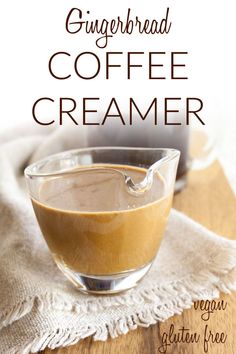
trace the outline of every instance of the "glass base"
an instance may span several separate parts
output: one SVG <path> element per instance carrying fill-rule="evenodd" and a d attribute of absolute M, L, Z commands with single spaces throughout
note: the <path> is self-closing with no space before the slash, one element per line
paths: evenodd
<path fill-rule="evenodd" d="M 88 275 L 76 272 L 67 267 L 63 264 L 57 261 L 57 264 L 59 268 L 70 281 L 77 287 L 79 291 L 87 293 L 100 294 L 113 294 L 121 292 L 132 288 L 136 286 L 137 284 L 144 276 L 149 270 L 153 262 L 151 262 L 142 267 L 138 269 L 115 274 L 105 275 Z"/>

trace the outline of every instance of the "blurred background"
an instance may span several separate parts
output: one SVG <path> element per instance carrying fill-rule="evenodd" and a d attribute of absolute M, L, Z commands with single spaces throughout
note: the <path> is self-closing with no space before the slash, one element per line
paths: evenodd
<path fill-rule="evenodd" d="M 219 158 L 234 191 L 236 192 L 236 157 L 235 68 L 236 57 L 235 42 L 235 5 L 233 1 L 207 2 L 203 0 L 192 2 L 186 0 L 172 1 L 149 1 L 145 3 L 138 1 L 112 2 L 105 0 L 96 1 L 53 0 L 49 2 L 45 0 L 36 1 L 24 0 L 20 2 L 12 0 L 1 4 L 0 25 L 2 35 L 0 64 L 1 76 L 1 116 L 0 135 L 4 136 L 19 126 L 26 130 L 39 128 L 32 117 L 32 105 L 39 97 L 50 97 L 56 100 L 60 97 L 71 97 L 78 101 L 78 117 L 80 113 L 82 97 L 101 97 L 106 110 L 106 98 L 116 97 L 125 112 L 127 104 L 127 98 L 132 97 L 145 104 L 155 97 L 200 97 L 204 103 L 203 115 L 206 125 L 194 124 L 190 132 L 190 153 L 195 159 L 194 168 L 204 168 L 215 158 Z M 119 15 L 125 18 L 129 6 L 134 16 L 138 15 L 141 19 L 150 18 L 158 19 L 164 16 L 167 5 L 170 9 L 169 15 L 172 25 L 170 33 L 164 36 L 116 35 L 109 39 L 108 48 L 98 49 L 95 44 L 98 35 L 68 34 L 65 29 L 66 16 L 72 7 L 79 7 L 83 12 L 90 11 L 90 19 L 114 18 Z M 188 51 L 185 72 L 189 80 L 148 80 L 145 63 L 142 69 L 135 69 L 137 73 L 135 79 L 127 80 L 125 73 L 126 56 L 121 56 L 120 62 L 123 68 L 112 70 L 110 80 L 105 80 L 105 69 L 103 65 L 106 51 L 141 51 L 147 53 L 151 51 Z M 101 60 L 101 74 L 93 80 L 80 80 L 73 71 L 73 60 L 79 53 L 85 51 L 95 52 Z M 51 55 L 58 51 L 65 51 L 72 55 L 66 62 L 58 62 L 58 70 L 72 75 L 69 80 L 55 80 L 48 71 L 48 62 Z M 169 54 L 163 60 L 163 73 L 169 78 Z M 59 113 L 45 109 L 44 115 L 50 117 Z M 134 133 L 130 131 L 126 138 L 120 144 L 127 145 L 127 139 Z M 93 64 L 88 61 L 84 65 L 85 70 Z M 79 135 L 81 130 L 81 126 L 74 126 Z M 51 127 L 44 126 L 43 131 L 51 131 Z M 95 133 L 103 137 L 106 131 Z M 103 145 L 102 137 L 98 144 Z M 88 127 L 89 134 L 93 131 Z M 101 112 L 103 107 L 99 106 Z"/>

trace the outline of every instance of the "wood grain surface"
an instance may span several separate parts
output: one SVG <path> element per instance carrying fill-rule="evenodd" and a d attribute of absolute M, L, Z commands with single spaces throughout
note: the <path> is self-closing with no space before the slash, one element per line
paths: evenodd
<path fill-rule="evenodd" d="M 153 325 L 148 328 L 139 328 L 115 339 L 109 339 L 105 342 L 94 342 L 91 337 L 81 341 L 76 345 L 55 350 L 45 350 L 43 354 L 154 354 L 158 353 L 177 354 L 203 354 L 207 352 L 210 354 L 236 354 L 236 298 L 234 294 L 229 295 L 222 295 L 219 299 L 215 300 L 215 304 L 224 300 L 225 309 L 217 310 L 212 313 L 209 320 L 204 321 L 201 317 L 204 312 L 199 309 L 195 309 L 185 310 L 182 315 L 176 315 L 164 323 Z M 210 229 L 231 239 L 236 239 L 236 199 L 225 177 L 222 169 L 218 162 L 216 162 L 207 169 L 202 171 L 193 171 L 189 173 L 187 188 L 174 197 L 174 207 L 182 211 L 197 221 L 201 223 Z M 200 339 L 198 343 L 174 343 L 162 348 L 166 334 L 173 328 L 176 334 L 182 327 L 191 334 L 195 333 L 200 335 Z M 211 339 L 208 344 L 208 351 L 204 346 L 204 337 Z M 225 343 L 210 343 L 213 341 L 220 340 L 220 336 Z M 205 301 L 204 305 L 208 305 Z"/>

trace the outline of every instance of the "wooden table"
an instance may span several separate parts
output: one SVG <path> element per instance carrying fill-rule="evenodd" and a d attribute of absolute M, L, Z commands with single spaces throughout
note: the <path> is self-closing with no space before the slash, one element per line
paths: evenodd
<path fill-rule="evenodd" d="M 236 354 L 236 300 L 235 293 L 231 295 L 222 295 L 216 302 L 224 300 L 225 310 L 214 311 L 210 316 L 209 320 L 205 321 L 200 318 L 203 313 L 200 309 L 195 309 L 185 310 L 182 315 L 174 316 L 164 323 L 153 325 L 148 328 L 140 328 L 116 339 L 110 339 L 105 342 L 94 342 L 91 337 L 81 341 L 76 345 L 70 347 L 58 349 L 53 351 L 45 349 L 44 354 L 54 353 L 63 354 L 152 354 L 160 353 L 159 348 L 162 344 L 165 333 L 169 333 L 172 324 L 176 331 L 183 327 L 193 333 L 201 334 L 201 340 L 197 343 L 179 343 L 168 346 L 166 354 L 200 354 L 204 353 L 203 339 L 205 330 L 214 332 L 214 338 L 216 333 L 224 333 L 222 340 L 226 334 L 227 336 L 225 343 L 213 344 L 209 344 L 208 351 L 209 354 Z M 188 187 L 174 198 L 174 207 L 184 212 L 191 217 L 217 233 L 222 234 L 229 238 L 236 239 L 236 199 L 228 183 L 221 167 L 217 161 L 205 171 L 196 171 L 190 172 L 189 177 Z"/>

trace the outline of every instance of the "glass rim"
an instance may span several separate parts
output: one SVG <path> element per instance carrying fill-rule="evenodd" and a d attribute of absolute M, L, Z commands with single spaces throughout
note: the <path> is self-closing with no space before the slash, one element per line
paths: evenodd
<path fill-rule="evenodd" d="M 78 173 L 78 170 L 70 169 L 65 169 L 61 171 L 49 172 L 35 172 L 39 166 L 44 163 L 49 163 L 57 160 L 61 157 L 65 158 L 69 158 L 69 157 L 79 153 L 103 150 L 106 151 L 110 150 L 119 151 L 117 150 L 128 151 L 160 151 L 169 153 L 162 161 L 158 160 L 148 167 L 155 167 L 156 163 L 160 168 L 160 165 L 167 163 L 179 157 L 181 153 L 178 149 L 170 148 L 163 148 L 141 147 L 131 147 L 109 146 L 100 146 L 98 147 L 90 147 L 80 148 L 62 151 L 58 153 L 50 155 L 39 160 L 29 165 L 24 169 L 24 173 L 25 177 L 29 178 L 40 177 L 58 177 L 64 175 L 68 175 Z M 88 169 L 90 167 L 84 167 L 84 169 Z"/>

